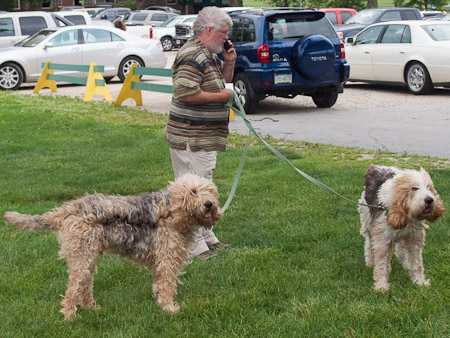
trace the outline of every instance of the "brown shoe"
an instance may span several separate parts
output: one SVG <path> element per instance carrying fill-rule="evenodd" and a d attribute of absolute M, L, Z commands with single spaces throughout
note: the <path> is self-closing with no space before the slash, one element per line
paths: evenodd
<path fill-rule="evenodd" d="M 221 242 L 216 242 L 218 243 L 215 243 L 211 245 L 208 246 L 213 250 L 220 249 L 225 249 L 232 246 L 230 245 L 232 244 L 225 244 Z"/>
<path fill-rule="evenodd" d="M 196 256 L 196 258 L 198 258 L 204 261 L 209 260 L 207 259 L 213 258 L 218 256 L 218 254 L 210 250 L 207 250 Z"/>

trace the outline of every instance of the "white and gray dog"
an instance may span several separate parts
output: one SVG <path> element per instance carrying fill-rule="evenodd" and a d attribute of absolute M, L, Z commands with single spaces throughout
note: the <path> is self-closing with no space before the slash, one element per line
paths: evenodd
<path fill-rule="evenodd" d="M 364 190 L 359 201 L 362 204 L 376 205 L 381 207 L 385 210 L 360 205 L 358 209 L 360 214 L 361 228 L 360 232 L 365 238 L 365 260 L 367 266 L 374 266 L 373 278 L 375 290 L 384 292 L 390 289 L 389 278 L 391 270 L 391 260 L 394 249 L 403 267 L 409 271 L 411 281 L 419 285 L 430 286 L 429 280 L 425 279 L 422 254 L 425 241 L 425 231 L 428 227 L 425 221 L 434 222 L 443 215 L 445 209 L 441 200 L 428 173 L 424 169 L 416 170 L 403 170 L 393 167 L 370 165 L 365 176 Z"/>

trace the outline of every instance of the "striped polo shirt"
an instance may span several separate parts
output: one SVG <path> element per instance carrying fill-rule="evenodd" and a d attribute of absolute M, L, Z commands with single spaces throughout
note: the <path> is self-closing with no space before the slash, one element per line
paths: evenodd
<path fill-rule="evenodd" d="M 200 91 L 211 92 L 218 92 L 225 87 L 225 82 L 221 72 L 223 62 L 214 54 L 208 51 L 197 38 L 186 43 L 179 51 L 173 65 L 173 94 L 169 117 L 165 132 L 165 138 L 172 149 L 186 150 L 187 143 L 192 151 L 204 150 L 209 151 L 225 151 L 228 132 L 228 120 L 229 109 L 222 103 L 213 103 L 201 105 L 194 105 L 181 102 L 182 98 L 198 95 Z"/>

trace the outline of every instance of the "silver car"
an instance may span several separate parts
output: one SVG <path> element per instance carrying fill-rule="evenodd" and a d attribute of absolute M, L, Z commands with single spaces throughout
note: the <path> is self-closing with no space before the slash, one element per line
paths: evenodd
<path fill-rule="evenodd" d="M 13 47 L 0 49 L 0 89 L 8 89 L 13 90 L 19 88 L 23 82 L 33 82 L 37 81 L 42 71 L 41 64 L 50 61 L 61 64 L 89 65 L 93 62 L 104 67 L 103 77 L 109 82 L 116 75 L 123 82 L 131 67 L 135 63 L 143 67 L 164 68 L 167 60 L 159 41 L 137 37 L 119 29 L 102 26 L 83 25 L 59 28 L 45 29 L 20 42 Z M 72 73 L 69 71 L 55 71 L 56 74 Z"/>

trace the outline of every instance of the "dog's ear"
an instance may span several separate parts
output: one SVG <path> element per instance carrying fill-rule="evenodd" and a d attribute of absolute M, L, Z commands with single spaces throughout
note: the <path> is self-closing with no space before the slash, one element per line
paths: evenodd
<path fill-rule="evenodd" d="M 395 196 L 390 206 L 387 216 L 387 221 L 388 225 L 395 229 L 401 229 L 407 226 L 408 220 L 408 207 L 406 199 L 406 195 L 402 194 L 401 196 Z"/>

